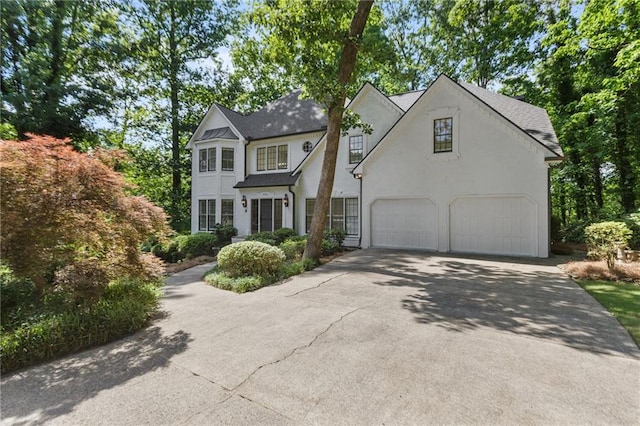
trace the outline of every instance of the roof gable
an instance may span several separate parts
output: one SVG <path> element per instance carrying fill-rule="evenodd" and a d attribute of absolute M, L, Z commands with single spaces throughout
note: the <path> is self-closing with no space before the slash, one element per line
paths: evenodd
<path fill-rule="evenodd" d="M 244 115 L 222 106 L 218 105 L 220 109 L 247 140 L 264 139 L 288 135 L 312 132 L 326 129 L 326 115 L 321 105 L 311 99 L 300 99 L 301 90 L 295 90 L 252 113 Z"/>
<path fill-rule="evenodd" d="M 532 105 L 514 98 L 490 91 L 468 83 L 456 83 L 461 87 L 522 130 L 553 153 L 560 159 L 563 155 L 562 150 L 557 139 L 556 135 L 548 115 L 545 109 Z"/>
<path fill-rule="evenodd" d="M 424 97 L 438 85 L 446 83 L 454 85 L 470 96 L 492 110 L 519 130 L 529 137 L 533 139 L 550 153 L 554 154 L 553 159 L 562 159 L 562 151 L 547 113 L 543 108 L 537 107 L 507 96 L 495 93 L 468 83 L 458 83 L 442 73 L 426 90 L 391 96 L 391 100 L 404 106 L 409 105 L 405 113 L 389 130 L 380 141 L 361 161 L 353 170 L 354 174 L 362 173 L 362 166 L 383 143 L 399 124 L 403 122 L 411 109 Z"/>

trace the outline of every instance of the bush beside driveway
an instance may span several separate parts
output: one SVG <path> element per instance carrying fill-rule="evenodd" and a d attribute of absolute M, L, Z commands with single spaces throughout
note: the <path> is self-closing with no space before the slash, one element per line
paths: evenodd
<path fill-rule="evenodd" d="M 640 418 L 640 351 L 615 319 L 552 264 L 504 258 L 467 258 L 429 253 L 371 250 L 359 250 L 282 284 L 241 295 L 212 288 L 199 280 L 208 265 L 169 278 L 163 305 L 164 314 L 151 329 L 123 341 L 2 378 L 2 422 L 47 421 L 61 423 L 188 424 L 237 424 L 504 423 L 603 423 L 636 424 Z M 151 343 L 145 336 L 155 333 Z"/>

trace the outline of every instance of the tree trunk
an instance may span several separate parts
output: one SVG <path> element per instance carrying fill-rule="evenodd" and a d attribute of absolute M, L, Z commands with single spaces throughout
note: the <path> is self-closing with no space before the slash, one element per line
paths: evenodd
<path fill-rule="evenodd" d="M 176 21 L 176 14 L 174 2 L 169 2 L 171 24 L 170 22 L 169 41 L 170 69 L 169 82 L 170 86 L 171 122 L 172 137 L 171 142 L 172 157 L 171 164 L 172 172 L 171 215 L 171 223 L 174 228 L 180 221 L 180 203 L 182 196 L 181 167 L 181 149 L 179 135 L 179 82 L 178 77 L 180 61 L 177 42 L 177 37 L 175 33 Z"/>
<path fill-rule="evenodd" d="M 328 118 L 325 149 L 319 186 L 308 240 L 303 257 L 317 261 L 322 253 L 322 240 L 328 214 L 335 173 L 337 155 L 338 151 L 342 119 L 346 97 L 346 88 L 351 79 L 352 74 L 355 67 L 359 44 L 374 0 L 360 0 L 350 26 L 348 38 L 344 44 L 340 60 L 337 79 L 340 88 L 338 93 L 334 93 L 328 109 Z"/>
<path fill-rule="evenodd" d="M 616 145 L 616 166 L 618 174 L 621 203 L 625 213 L 630 213 L 634 211 L 636 206 L 635 199 L 635 193 L 636 174 L 631 165 L 630 158 L 630 151 L 627 142 L 627 124 L 625 106 L 619 104 L 615 127 Z M 624 95 L 618 94 L 619 98 Z"/>

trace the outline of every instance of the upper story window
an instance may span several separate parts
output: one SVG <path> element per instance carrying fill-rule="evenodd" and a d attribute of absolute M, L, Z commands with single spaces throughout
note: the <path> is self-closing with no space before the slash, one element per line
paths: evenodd
<path fill-rule="evenodd" d="M 363 156 L 363 135 L 358 135 L 354 136 L 349 136 L 349 163 L 352 164 L 358 163 L 362 160 Z"/>
<path fill-rule="evenodd" d="M 234 169 L 234 148 L 222 148 L 222 157 L 221 170 L 224 171 L 233 171 Z"/>
<path fill-rule="evenodd" d="M 453 148 L 453 117 L 448 118 L 434 119 L 434 153 L 448 152 L 452 152 Z"/>
<path fill-rule="evenodd" d="M 199 149 L 199 172 L 216 171 L 216 148 Z"/>
<path fill-rule="evenodd" d="M 257 171 L 283 169 L 287 169 L 288 163 L 288 145 L 275 145 L 272 146 L 257 148 Z"/>
<path fill-rule="evenodd" d="M 306 153 L 310 152 L 313 148 L 313 146 L 312 142 L 308 141 L 305 141 L 303 144 L 302 148 L 305 153 Z"/>

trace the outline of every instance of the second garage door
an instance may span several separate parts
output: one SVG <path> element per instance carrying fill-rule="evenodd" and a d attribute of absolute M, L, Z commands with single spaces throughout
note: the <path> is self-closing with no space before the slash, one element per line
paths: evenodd
<path fill-rule="evenodd" d="M 535 219 L 535 205 L 528 199 L 524 197 L 468 197 L 456 199 L 450 206 L 450 234 L 451 250 L 461 252 L 526 256 L 536 256 Z"/>
<path fill-rule="evenodd" d="M 371 206 L 371 215 L 372 221 L 371 226 L 372 246 L 378 247 L 421 249 L 435 250 L 437 246 L 437 226 L 435 205 L 430 199 L 376 199 Z"/>

